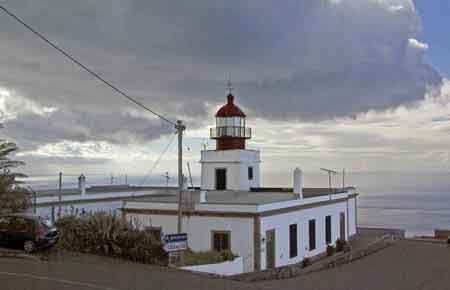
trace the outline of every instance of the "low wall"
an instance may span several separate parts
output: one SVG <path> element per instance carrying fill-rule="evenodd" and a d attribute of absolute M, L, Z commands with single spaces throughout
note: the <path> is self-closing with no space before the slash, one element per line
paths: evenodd
<path fill-rule="evenodd" d="M 243 258 L 241 257 L 237 257 L 232 261 L 228 261 L 220 263 L 213 264 L 201 265 L 181 267 L 180 269 L 198 272 L 202 272 L 207 273 L 218 275 L 225 276 L 235 275 L 243 273 L 244 269 Z"/>
<path fill-rule="evenodd" d="M 321 259 L 309 266 L 305 267 L 301 263 L 277 268 L 262 271 L 247 273 L 231 276 L 230 279 L 240 281 L 250 282 L 264 280 L 269 280 L 286 279 L 332 268 L 349 263 L 381 250 L 393 244 L 396 237 L 393 235 L 388 234 L 381 237 L 363 248 L 346 252 L 340 252 L 331 257 L 321 260 Z"/>

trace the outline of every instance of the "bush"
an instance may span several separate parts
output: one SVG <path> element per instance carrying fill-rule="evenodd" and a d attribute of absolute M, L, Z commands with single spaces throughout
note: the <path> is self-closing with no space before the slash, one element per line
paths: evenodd
<path fill-rule="evenodd" d="M 336 242 L 336 251 L 339 252 L 343 251 L 347 243 L 345 240 L 339 239 Z"/>
<path fill-rule="evenodd" d="M 333 245 L 328 245 L 326 250 L 327 256 L 331 256 L 335 254 L 335 247 L 331 246 Z"/>
<path fill-rule="evenodd" d="M 311 265 L 311 261 L 310 258 L 306 257 L 302 260 L 302 265 L 303 267 L 307 267 Z"/>
<path fill-rule="evenodd" d="M 188 266 L 195 265 L 200 265 L 220 263 L 226 261 L 230 261 L 234 260 L 235 256 L 231 251 L 225 250 L 220 252 L 216 251 L 194 252 L 190 249 L 184 252 L 184 265 Z"/>
<path fill-rule="evenodd" d="M 152 234 L 139 230 L 118 216 L 112 215 L 105 213 L 97 213 L 95 214 L 80 218 L 71 216 L 59 219 L 56 224 L 60 233 L 60 237 L 58 243 L 58 247 L 62 249 L 79 252 L 122 258 L 137 262 L 152 264 L 167 264 L 167 255 L 164 250 L 160 241 L 156 241 Z"/>
<path fill-rule="evenodd" d="M 220 252 L 221 257 L 223 261 L 233 261 L 235 257 L 235 255 L 230 251 L 232 250 L 224 250 Z"/>

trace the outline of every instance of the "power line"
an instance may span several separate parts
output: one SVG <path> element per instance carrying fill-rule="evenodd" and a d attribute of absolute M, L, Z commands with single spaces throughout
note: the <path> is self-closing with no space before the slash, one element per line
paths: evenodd
<path fill-rule="evenodd" d="M 143 186 L 147 180 L 153 172 L 153 171 L 160 162 L 165 153 L 166 153 L 172 144 L 175 139 L 176 134 L 175 136 L 174 134 L 170 140 L 159 156 L 155 161 L 153 165 L 150 170 L 149 170 L 139 186 Z M 133 192 L 133 196 L 134 194 L 136 192 Z"/>
<path fill-rule="evenodd" d="M 155 115 L 165 121 L 176 127 L 177 124 L 138 101 L 131 97 L 122 90 L 115 86 L 95 72 L 90 69 L 74 57 L 55 44 L 43 35 L 26 23 L 21 19 L 2 5 L 0 5 L 0 9 L 17 21 L 42 40 L 62 54 L 64 56 L 83 69 L 100 81 L 105 84 L 118 93 L 133 103 Z"/>

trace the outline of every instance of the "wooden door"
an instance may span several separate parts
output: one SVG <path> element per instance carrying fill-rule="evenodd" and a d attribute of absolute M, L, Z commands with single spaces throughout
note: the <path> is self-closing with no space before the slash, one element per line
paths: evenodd
<path fill-rule="evenodd" d="M 270 230 L 266 231 L 266 269 L 275 268 L 275 256 L 276 252 L 275 247 L 275 229 Z"/>
<path fill-rule="evenodd" d="M 346 222 L 345 213 L 341 212 L 343 213 L 340 213 L 340 238 L 341 240 L 345 240 L 346 236 Z"/>
<path fill-rule="evenodd" d="M 226 190 L 226 169 L 220 168 L 222 169 L 216 169 L 216 190 Z"/>

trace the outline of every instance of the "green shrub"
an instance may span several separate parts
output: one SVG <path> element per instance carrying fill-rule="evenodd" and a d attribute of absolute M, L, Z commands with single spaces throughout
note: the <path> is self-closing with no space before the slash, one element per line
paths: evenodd
<path fill-rule="evenodd" d="M 118 216 L 112 215 L 105 213 L 97 213 L 83 218 L 73 217 L 65 217 L 58 220 L 56 224 L 60 233 L 60 237 L 58 243 L 58 247 L 66 250 L 122 258 L 138 262 L 152 264 L 167 264 L 167 255 L 164 250 L 160 241 L 156 241 L 151 234 L 140 230 L 136 228 Z"/>
<path fill-rule="evenodd" d="M 235 255 L 230 251 L 232 250 L 224 250 L 220 252 L 221 257 L 223 261 L 233 261 L 235 257 Z"/>
<path fill-rule="evenodd" d="M 336 251 L 335 247 L 331 246 L 333 245 L 328 245 L 326 250 L 327 256 L 331 256 L 334 255 L 335 251 Z"/>
<path fill-rule="evenodd" d="M 231 251 L 227 250 L 219 252 L 217 251 L 195 252 L 189 249 L 190 250 L 184 251 L 184 265 L 188 266 L 220 263 L 226 261 L 230 261 L 234 260 L 235 256 Z"/>

